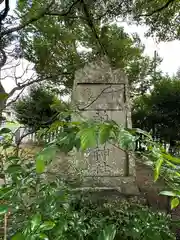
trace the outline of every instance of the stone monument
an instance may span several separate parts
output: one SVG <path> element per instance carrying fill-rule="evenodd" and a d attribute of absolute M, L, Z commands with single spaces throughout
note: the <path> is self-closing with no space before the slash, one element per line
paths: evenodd
<path fill-rule="evenodd" d="M 72 104 L 80 112 L 83 117 L 90 119 L 97 119 L 103 122 L 105 120 L 113 120 L 126 127 L 131 127 L 131 115 L 128 90 L 128 80 L 124 73 L 119 69 L 113 70 L 107 61 L 101 59 L 97 61 L 87 64 L 84 68 L 77 71 L 76 73 L 72 98 Z M 83 187 L 89 187 L 114 188 L 124 193 L 135 194 L 138 192 L 135 182 L 135 160 L 125 152 L 109 144 L 106 144 L 102 146 L 96 146 L 96 148 L 90 149 L 85 153 L 79 153 L 76 155 L 77 167 L 82 169 L 83 177 Z"/>

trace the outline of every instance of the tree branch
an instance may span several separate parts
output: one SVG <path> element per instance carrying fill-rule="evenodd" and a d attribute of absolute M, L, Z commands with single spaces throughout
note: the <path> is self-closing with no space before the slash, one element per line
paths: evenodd
<path fill-rule="evenodd" d="M 0 25 L 5 18 L 6 18 L 8 13 L 10 9 L 9 4 L 9 0 L 5 0 L 5 8 L 0 14 Z"/>
<path fill-rule="evenodd" d="M 27 82 L 27 83 L 19 85 L 13 88 L 8 95 L 8 97 L 10 97 L 17 91 L 22 90 L 22 89 L 31 85 L 35 83 L 39 83 L 39 82 L 47 80 L 48 78 L 52 78 L 52 75 L 51 77 L 41 78 L 30 81 Z"/>
<path fill-rule="evenodd" d="M 26 82 L 26 81 L 22 84 L 20 84 L 12 89 L 9 93 L 8 96 L 8 98 L 12 96 L 15 92 L 23 89 L 29 86 L 30 86 L 35 83 L 40 83 L 40 82 L 52 79 L 54 77 L 57 75 L 55 75 L 50 75 L 50 76 L 40 77 L 31 81 Z M 58 74 L 57 77 L 61 76 L 60 75 L 60 74 L 62 75 L 66 75 L 69 73 L 62 73 L 64 72 Z"/>
<path fill-rule="evenodd" d="M 2 32 L 0 35 L 2 37 L 6 35 L 10 34 L 14 32 L 19 31 L 24 28 L 33 23 L 37 21 L 43 17 L 47 15 L 51 16 L 51 12 L 49 12 L 49 8 L 54 4 L 54 0 L 40 13 L 40 14 L 35 17 L 31 18 L 30 20 L 23 24 L 20 24 L 19 26 L 8 29 Z M 63 12 L 59 13 L 59 16 L 66 16 L 70 13 L 72 9 L 80 0 L 76 0 L 76 1 L 72 3 L 68 10 L 65 12 Z M 53 16 L 53 13 L 52 14 Z"/>
<path fill-rule="evenodd" d="M 140 15 L 136 17 L 148 17 L 154 15 L 156 13 L 158 13 L 169 7 L 169 5 L 174 3 L 176 0 L 168 0 L 163 6 L 156 9 L 149 13 Z"/>
<path fill-rule="evenodd" d="M 58 12 L 49 12 L 45 13 L 45 15 L 52 16 L 66 16 L 71 13 L 72 10 L 76 4 L 79 4 L 77 3 L 81 1 L 79 0 L 75 0 L 77 1 L 73 2 L 67 11 L 63 13 L 61 12 L 62 13 Z"/>
<path fill-rule="evenodd" d="M 5 51 L 2 49 L 0 49 L 1 58 L 0 61 L 0 69 L 4 66 L 7 60 L 7 57 Z"/>
<path fill-rule="evenodd" d="M 16 99 L 14 99 L 10 101 L 6 104 L 6 107 L 10 106 L 11 104 L 17 101 L 17 100 L 23 92 L 25 88 L 23 88 L 20 92 L 15 98 Z"/>
<path fill-rule="evenodd" d="M 95 37 L 100 47 L 100 48 L 105 56 L 108 56 L 107 52 L 99 37 L 93 22 L 93 20 L 86 4 L 84 0 L 81 0 L 81 2 L 83 7 L 84 13 L 87 19 L 87 23 Z"/>
<path fill-rule="evenodd" d="M 32 131 L 27 131 L 26 133 L 22 134 L 18 140 L 15 140 L 17 149 L 17 154 L 19 150 L 19 147 L 23 139 L 29 135 L 35 133 L 35 129 L 30 130 Z M 19 131 L 20 131 L 21 127 L 17 129 L 16 132 Z M 23 129 L 26 130 L 26 128 Z"/>

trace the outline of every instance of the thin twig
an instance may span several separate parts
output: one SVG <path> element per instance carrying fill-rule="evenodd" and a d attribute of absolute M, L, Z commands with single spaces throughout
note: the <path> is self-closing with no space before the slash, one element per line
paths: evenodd
<path fill-rule="evenodd" d="M 2 37 L 6 35 L 10 34 L 14 32 L 19 31 L 24 28 L 33 23 L 37 21 L 43 17 L 47 15 L 51 16 L 51 12 L 49 12 L 49 8 L 54 4 L 54 0 L 40 13 L 40 14 L 35 17 L 32 18 L 28 21 L 22 24 L 21 24 L 18 26 L 8 29 L 4 31 L 2 31 L 2 33 L 0 35 Z M 74 6 L 75 5 L 81 0 L 76 0 L 76 1 L 72 3 L 68 10 L 65 12 L 63 12 L 59 13 L 59 16 L 67 16 L 71 11 Z"/>
<path fill-rule="evenodd" d="M 146 14 L 139 15 L 136 17 L 148 17 L 154 15 L 156 13 L 158 13 L 168 8 L 170 4 L 172 4 L 177 0 L 168 0 L 164 5 L 156 9 L 151 12 Z"/>
<path fill-rule="evenodd" d="M 78 110 L 81 111 L 82 111 L 86 109 L 92 105 L 96 100 L 98 100 L 99 97 L 109 88 L 111 88 L 111 86 L 109 86 L 105 88 L 95 97 L 97 98 L 95 98 L 88 104 L 82 108 L 79 108 L 78 106 Z"/>

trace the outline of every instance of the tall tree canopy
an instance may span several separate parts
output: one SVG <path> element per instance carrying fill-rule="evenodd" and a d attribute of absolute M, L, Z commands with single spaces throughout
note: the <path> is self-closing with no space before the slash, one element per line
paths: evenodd
<path fill-rule="evenodd" d="M 22 43 L 24 55 L 28 60 L 34 61 L 36 67 L 36 71 L 42 76 L 55 76 L 50 79 L 54 83 L 65 85 L 67 89 L 71 90 L 73 83 L 75 71 L 83 66 L 87 62 L 95 58 L 101 54 L 101 49 L 99 49 L 96 43 L 96 39 L 94 38 L 88 33 L 86 28 L 80 32 L 80 29 L 74 29 L 73 31 L 64 25 L 58 24 L 54 21 L 52 26 L 49 25 L 48 21 L 46 26 L 40 27 L 43 25 L 38 26 L 39 33 L 36 32 L 34 38 L 26 40 L 27 35 L 22 39 Z M 107 56 L 113 67 L 117 68 L 120 67 L 127 73 L 129 80 L 132 86 L 139 82 L 145 87 L 152 76 L 154 65 L 154 59 L 150 59 L 149 57 L 143 55 L 144 47 L 137 35 L 129 36 L 123 29 L 114 24 L 115 25 L 107 25 L 102 27 L 98 26 L 98 31 L 99 37 Z M 79 46 L 85 47 L 92 50 L 88 51 L 79 51 Z M 161 61 L 158 58 L 158 63 Z"/>
<path fill-rule="evenodd" d="M 16 16 L 11 16 L 9 12 L 11 5 L 9 0 L 1 0 L 0 2 L 2 11 L 0 13 L 0 65 L 1 69 L 6 65 L 9 53 L 5 46 L 13 45 L 11 39 L 9 43 L 10 36 L 16 37 L 12 56 L 19 57 L 24 57 L 35 63 L 37 74 L 36 79 L 32 79 L 22 82 L 16 82 L 16 86 L 11 92 L 7 94 L 7 98 L 11 96 L 18 90 L 22 90 L 35 82 L 40 82 L 44 80 L 58 81 L 69 88 L 71 88 L 75 70 L 86 62 L 93 58 L 98 54 L 108 55 L 113 65 L 115 61 L 111 59 L 115 57 L 121 65 L 128 63 L 124 68 L 130 76 L 138 76 L 138 81 L 140 78 L 140 74 L 135 74 L 135 71 L 139 72 L 139 68 L 148 73 L 150 68 L 149 59 L 143 59 L 139 54 L 139 59 L 131 56 L 138 55 L 132 48 L 132 43 L 126 38 L 126 44 L 133 52 L 126 49 L 127 54 L 124 61 L 117 53 L 114 46 L 112 52 L 109 45 L 113 43 L 120 52 L 123 48 L 119 48 L 118 38 L 120 30 L 108 26 L 110 22 L 114 21 L 116 17 L 123 19 L 127 19 L 132 22 L 145 23 L 150 27 L 150 33 L 155 34 L 161 39 L 179 39 L 179 26 L 178 22 L 179 6 L 179 0 L 154 0 L 150 1 L 140 0 L 121 0 L 123 1 L 115 0 L 65 0 L 61 1 L 49 0 L 35 0 L 31 1 L 27 0 L 17 0 Z M 86 54 L 77 52 L 77 47 L 79 43 L 87 47 L 91 46 L 92 51 Z M 0 86 L 0 91 L 4 94 L 5 92 L 1 81 Z M 116 32 L 114 40 L 110 41 L 113 32 Z M 132 66 L 132 64 L 134 69 L 133 75 L 130 70 Z M 4 104 L 1 100 L 1 109 Z M 133 58 L 133 63 L 128 59 Z M 144 69 L 147 64 L 149 66 Z M 121 47 L 123 45 L 121 40 Z M 140 61 L 142 64 L 138 65 Z"/>
<path fill-rule="evenodd" d="M 133 110 L 133 115 L 132 113 L 134 127 L 138 127 L 148 131 L 152 131 L 153 135 L 157 136 L 163 139 L 167 142 L 180 141 L 180 82 L 178 78 L 172 79 L 168 77 L 164 77 L 162 80 L 155 84 L 154 88 L 150 94 L 142 96 L 136 99 Z"/>

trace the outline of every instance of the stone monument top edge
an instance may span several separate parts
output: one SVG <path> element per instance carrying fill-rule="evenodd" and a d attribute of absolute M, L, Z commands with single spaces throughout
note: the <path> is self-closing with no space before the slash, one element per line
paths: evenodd
<path fill-rule="evenodd" d="M 80 84 L 90 83 L 93 84 L 104 84 L 128 84 L 128 80 L 127 77 L 124 72 L 120 69 L 113 69 L 110 65 L 106 59 L 98 59 L 98 60 L 91 62 L 85 65 L 84 68 L 77 70 L 75 74 L 75 85 Z"/>

